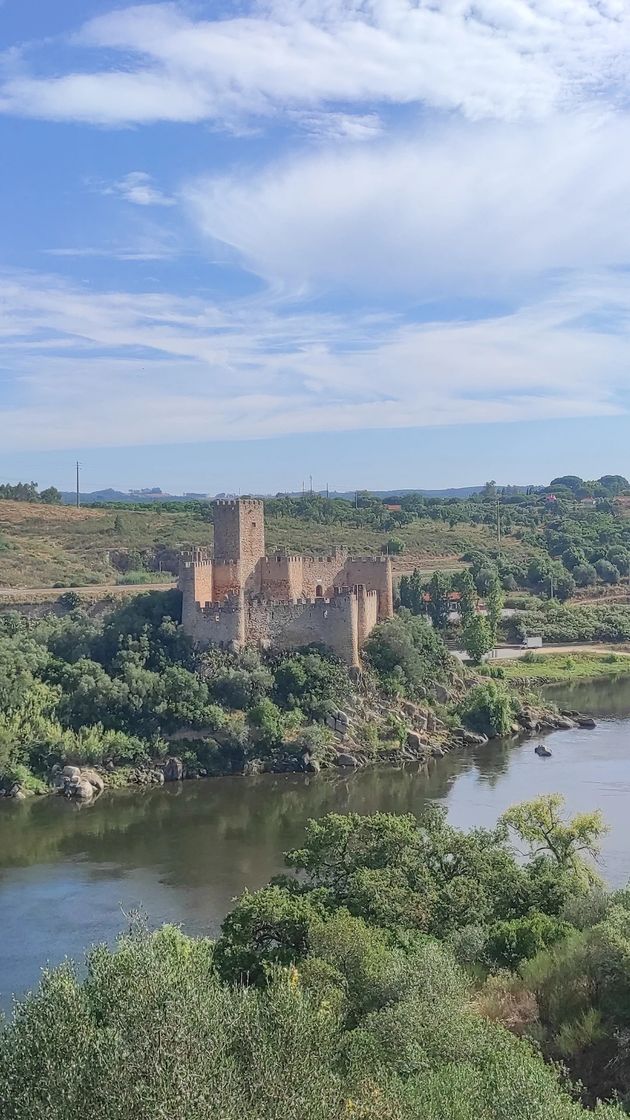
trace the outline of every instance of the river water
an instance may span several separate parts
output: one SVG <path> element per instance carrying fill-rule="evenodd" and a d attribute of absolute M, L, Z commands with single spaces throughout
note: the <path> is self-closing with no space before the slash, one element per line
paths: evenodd
<path fill-rule="evenodd" d="M 144 790 L 122 790 L 104 794 L 91 806 L 78 808 L 57 797 L 0 805 L 0 1005 L 8 1006 L 12 993 L 21 994 L 36 984 L 41 967 L 68 957 L 81 961 L 85 948 L 98 940 L 112 942 L 134 913 L 143 912 L 151 925 L 173 920 L 190 932 L 215 934 L 233 899 L 245 888 L 256 889 L 282 868 L 282 851 L 299 844 L 305 820 L 332 811 L 420 813 L 427 802 L 442 803 L 456 826 L 492 825 L 507 806 L 547 791 L 564 793 L 570 811 L 602 808 L 610 829 L 603 845 L 601 871 L 612 885 L 624 885 L 630 874 L 630 679 L 564 688 L 555 694 L 561 705 L 603 716 L 596 729 L 554 733 L 547 738 L 553 757 L 537 758 L 532 740 L 519 743 L 494 742 L 478 749 L 456 752 L 424 769 L 414 766 L 305 777 L 292 775 L 213 779 Z"/>

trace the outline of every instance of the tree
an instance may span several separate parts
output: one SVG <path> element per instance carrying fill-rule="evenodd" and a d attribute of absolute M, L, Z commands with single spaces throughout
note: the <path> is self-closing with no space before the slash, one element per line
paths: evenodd
<path fill-rule="evenodd" d="M 405 548 L 405 541 L 398 537 L 389 537 L 385 546 L 386 553 L 390 555 L 399 555 L 403 553 Z"/>
<path fill-rule="evenodd" d="M 256 704 L 248 713 L 248 721 L 252 730 L 253 741 L 266 752 L 271 752 L 277 749 L 282 743 L 284 734 L 284 719 L 281 711 L 269 698 L 265 697 Z"/>
<path fill-rule="evenodd" d="M 465 650 L 473 662 L 480 663 L 485 655 L 493 648 L 494 643 L 490 627 L 487 619 L 480 615 L 472 615 L 464 627 L 462 636 Z"/>
<path fill-rule="evenodd" d="M 450 608 L 449 594 L 450 590 L 450 584 L 447 576 L 442 571 L 435 571 L 429 583 L 428 590 L 429 596 L 428 611 L 436 630 L 440 631 L 445 629 L 448 623 Z"/>
<path fill-rule="evenodd" d="M 572 574 L 576 584 L 579 587 L 585 587 L 594 585 L 597 580 L 597 573 L 595 568 L 592 564 L 584 562 L 577 565 L 573 570 Z"/>
<path fill-rule="evenodd" d="M 595 567 L 597 574 L 602 581 L 608 584 L 618 584 L 620 577 L 620 571 L 615 565 L 608 560 L 601 559 L 596 562 Z"/>
<path fill-rule="evenodd" d="M 41 491 L 39 496 L 42 503 L 46 504 L 55 505 L 61 504 L 62 500 L 61 492 L 55 487 L 51 486 Z"/>
<path fill-rule="evenodd" d="M 502 612 L 504 604 L 504 595 L 497 575 L 493 580 L 491 585 L 486 595 L 486 605 L 488 622 L 493 646 L 496 643 L 498 628 L 502 616 Z"/>
<path fill-rule="evenodd" d="M 456 575 L 454 582 L 455 588 L 460 594 L 460 605 L 461 613 L 464 624 L 468 623 L 475 615 L 478 603 L 478 595 L 473 577 L 469 569 L 465 569 Z"/>
<path fill-rule="evenodd" d="M 568 819 L 563 816 L 565 800 L 561 795 L 551 793 L 513 807 L 503 814 L 502 820 L 512 829 L 519 838 L 527 842 L 534 857 L 541 854 L 551 856 L 562 870 L 571 870 L 579 880 L 590 880 L 598 878 L 583 856 L 597 857 L 600 847 L 600 840 L 607 830 L 600 810 L 582 813 Z"/>
<path fill-rule="evenodd" d="M 401 576 L 399 588 L 400 603 L 414 614 L 419 615 L 423 613 L 425 609 L 424 593 L 425 593 L 424 585 L 420 571 L 416 568 L 410 576 L 406 575 Z"/>
<path fill-rule="evenodd" d="M 497 575 L 497 571 L 496 567 L 490 564 L 486 564 L 485 566 L 478 568 L 475 577 L 475 583 L 477 591 L 482 597 L 488 594 L 493 585 Z"/>

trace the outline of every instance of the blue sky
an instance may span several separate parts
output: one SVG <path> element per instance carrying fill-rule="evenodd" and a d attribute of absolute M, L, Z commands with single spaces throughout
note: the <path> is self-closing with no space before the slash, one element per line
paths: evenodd
<path fill-rule="evenodd" d="M 557 472 L 629 474 L 630 294 L 630 10 L 624 0 L 362 0 L 268 0 L 237 4 L 198 2 L 116 4 L 109 0 L 0 0 L 0 199 L 3 227 L 0 255 L 0 474 L 6 479 L 29 477 L 70 487 L 74 458 L 82 460 L 85 487 L 149 485 L 211 491 L 298 488 L 303 478 L 336 488 L 458 485 L 485 480 L 544 481 Z"/>

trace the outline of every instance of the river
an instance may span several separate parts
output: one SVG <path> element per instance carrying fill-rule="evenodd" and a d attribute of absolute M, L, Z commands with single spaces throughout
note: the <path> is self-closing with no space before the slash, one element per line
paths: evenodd
<path fill-rule="evenodd" d="M 69 957 L 81 961 L 85 948 L 96 941 L 113 941 L 135 912 L 142 912 L 152 926 L 171 920 L 193 933 L 215 934 L 234 897 L 246 888 L 256 889 L 282 868 L 282 851 L 299 844 L 305 820 L 330 811 L 384 811 L 420 813 L 427 801 L 445 804 L 451 821 L 457 826 L 492 825 L 505 807 L 544 792 L 562 792 L 571 811 L 602 808 L 610 830 L 603 844 L 601 871 L 612 885 L 624 885 L 630 875 L 630 678 L 564 688 L 554 693 L 562 705 L 603 716 L 596 729 L 554 733 L 547 738 L 553 757 L 542 760 L 533 753 L 533 741 L 514 743 L 493 742 L 481 748 L 454 753 L 424 769 L 411 765 L 398 769 L 366 769 L 350 774 L 294 775 L 224 778 L 149 789 L 107 792 L 90 806 L 80 808 L 55 797 L 0 805 L 0 1006 L 35 985 L 42 967 Z"/>

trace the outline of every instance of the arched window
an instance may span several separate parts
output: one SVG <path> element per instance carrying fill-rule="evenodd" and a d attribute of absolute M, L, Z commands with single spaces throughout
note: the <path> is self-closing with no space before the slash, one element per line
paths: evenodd
<path fill-rule="evenodd" d="M 323 597 L 323 588 L 321 584 L 318 584 L 316 588 L 316 592 L 315 593 L 316 597 Z"/>

